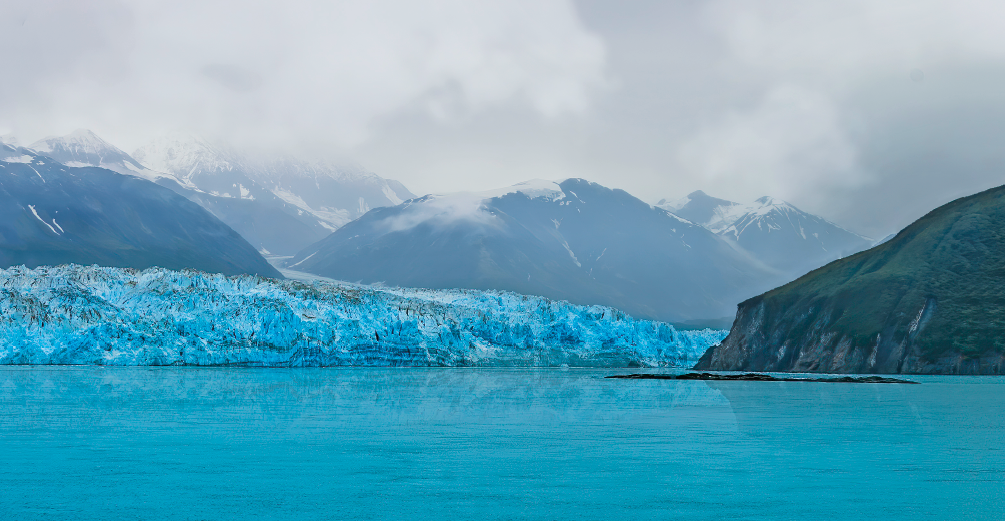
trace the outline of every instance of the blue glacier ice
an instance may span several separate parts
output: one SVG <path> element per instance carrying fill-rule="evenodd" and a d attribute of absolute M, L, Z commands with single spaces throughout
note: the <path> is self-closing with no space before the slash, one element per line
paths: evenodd
<path fill-rule="evenodd" d="M 544 298 L 497 291 L 437 290 L 374 287 L 337 282 L 306 282 L 153 268 L 141 271 L 108 267 L 70 265 L 30 269 L 20 266 L 0 271 L 0 364 L 167 365 L 236 365 L 289 367 L 314 366 L 506 366 L 689 367 L 711 345 L 718 344 L 728 332 L 720 330 L 679 331 L 667 323 L 634 319 L 619 310 L 600 306 L 580 306 Z"/>

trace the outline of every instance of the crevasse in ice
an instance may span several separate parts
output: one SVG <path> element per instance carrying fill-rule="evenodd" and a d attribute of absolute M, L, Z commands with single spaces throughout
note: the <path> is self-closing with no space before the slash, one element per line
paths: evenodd
<path fill-rule="evenodd" d="M 174 271 L 156 268 L 144 270 L 69 265 L 31 269 L 16 266 L 0 272 L 0 364 L 175 365 L 324 366 L 635 366 L 685 366 L 693 363 L 709 346 L 719 343 L 728 332 L 719 330 L 681 331 L 666 323 L 635 319 L 609 307 L 572 305 L 566 302 L 499 291 L 433 290 L 370 287 L 344 283 L 283 281 L 251 276 L 230 277 L 193 271 Z"/>

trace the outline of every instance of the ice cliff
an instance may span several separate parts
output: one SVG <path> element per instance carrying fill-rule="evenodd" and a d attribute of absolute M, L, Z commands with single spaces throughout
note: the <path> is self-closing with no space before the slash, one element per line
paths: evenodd
<path fill-rule="evenodd" d="M 613 308 L 579 305 L 505 292 L 462 290 L 430 290 L 370 287 L 344 283 L 283 281 L 252 276 L 230 276 L 155 268 L 142 270 L 70 265 L 32 269 L 13 267 L 0 272 L 0 364 L 177 365 L 320 366 L 641 366 L 690 366 L 711 345 L 718 344 L 727 333 L 719 330 L 679 331 L 667 323 L 634 319 Z"/>

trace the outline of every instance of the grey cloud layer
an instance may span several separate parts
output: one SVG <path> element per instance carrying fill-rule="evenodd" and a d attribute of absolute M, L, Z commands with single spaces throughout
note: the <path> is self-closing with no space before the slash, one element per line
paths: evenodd
<path fill-rule="evenodd" d="M 791 0 L 679 2 L 537 1 L 476 2 L 454 1 L 245 2 L 201 1 L 11 1 L 0 17 L 5 82 L 0 82 L 0 135 L 13 131 L 24 141 L 89 126 L 128 150 L 162 131 L 180 128 L 244 144 L 272 143 L 314 154 L 347 153 L 386 177 L 401 179 L 416 193 L 487 189 L 533 178 L 585 177 L 655 201 L 698 190 L 744 202 L 769 193 L 867 234 L 881 236 L 951 198 L 1002 183 L 1005 166 L 1005 36 L 998 26 L 1005 9 L 987 1 L 938 2 L 929 0 L 811 2 Z"/>
<path fill-rule="evenodd" d="M 157 127 L 180 128 L 253 142 L 276 139 L 307 140 L 345 146 L 367 139 L 373 120 L 418 105 L 437 118 L 466 114 L 492 104 L 516 99 L 547 116 L 585 111 L 591 90 L 603 86 L 604 47 L 600 39 L 584 29 L 570 2 L 527 0 L 475 3 L 457 0 L 415 2 L 398 0 L 250 2 L 212 0 L 132 1 L 127 2 L 17 1 L 3 16 L 3 46 L 17 55 L 4 72 L 20 79 L 3 87 L 3 124 L 25 134 L 56 132 L 75 124 L 86 124 L 126 136 L 152 133 Z"/>

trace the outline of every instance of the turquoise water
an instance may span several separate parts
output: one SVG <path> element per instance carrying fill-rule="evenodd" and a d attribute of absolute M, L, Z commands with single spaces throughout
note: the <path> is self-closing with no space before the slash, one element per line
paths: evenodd
<path fill-rule="evenodd" d="M 1005 377 L 917 377 L 924 385 L 603 380 L 617 370 L 327 369 L 299 370 L 147 368 L 25 368 L 0 368 L 0 518 L 22 521 L 41 519 L 479 519 L 1002 519 L 1005 489 Z"/>

